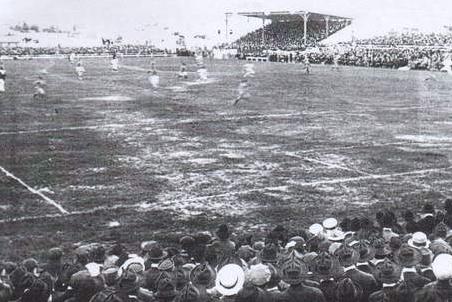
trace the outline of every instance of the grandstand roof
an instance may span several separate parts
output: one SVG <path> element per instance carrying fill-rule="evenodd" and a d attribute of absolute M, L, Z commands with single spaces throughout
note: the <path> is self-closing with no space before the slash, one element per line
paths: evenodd
<path fill-rule="evenodd" d="M 328 16 L 330 21 L 339 20 L 352 20 L 352 18 L 338 16 L 334 15 L 324 14 L 306 11 L 272 11 L 270 12 L 239 12 L 238 15 L 249 17 L 264 19 L 269 19 L 273 21 L 284 21 L 282 22 L 298 21 L 302 20 L 305 14 L 309 14 L 309 20 L 322 21 Z"/>

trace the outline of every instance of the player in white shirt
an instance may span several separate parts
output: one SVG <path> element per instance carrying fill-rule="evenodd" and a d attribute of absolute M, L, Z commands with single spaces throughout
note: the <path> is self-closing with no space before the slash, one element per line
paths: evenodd
<path fill-rule="evenodd" d="M 46 86 L 46 82 L 43 80 L 42 76 L 39 76 L 37 80 L 33 83 L 34 85 L 34 89 L 35 91 L 33 95 L 33 98 L 43 98 L 46 96 L 46 92 L 44 88 Z"/>
<path fill-rule="evenodd" d="M 339 61 L 340 57 L 341 57 L 339 53 L 336 53 L 333 58 L 333 65 L 332 69 L 339 70 Z"/>
<path fill-rule="evenodd" d="M 235 100 L 233 104 L 234 106 L 237 105 L 238 102 L 243 99 L 249 99 L 250 97 L 249 90 L 248 92 L 249 86 L 248 81 L 245 77 L 244 79 L 242 79 L 238 87 L 238 96 Z"/>
<path fill-rule="evenodd" d="M 0 65 L 0 93 L 5 92 L 5 86 L 6 76 L 6 72 L 3 65 Z"/>
<path fill-rule="evenodd" d="M 72 65 L 75 61 L 76 56 L 75 53 L 71 52 L 69 56 L 69 61 Z"/>
<path fill-rule="evenodd" d="M 119 61 L 115 52 L 113 55 L 113 57 L 110 63 L 111 63 L 111 67 L 112 71 L 117 72 L 119 69 Z"/>
<path fill-rule="evenodd" d="M 308 74 L 310 74 L 311 70 L 311 65 L 309 59 L 307 55 L 305 55 L 304 62 L 305 73 Z"/>
<path fill-rule="evenodd" d="M 79 80 L 83 80 L 83 77 L 86 71 L 84 67 L 83 67 L 81 62 L 78 62 L 76 67 L 75 70 Z"/>
<path fill-rule="evenodd" d="M 206 67 L 203 65 L 201 65 L 197 71 L 197 72 L 199 76 L 199 81 L 203 82 L 208 81 L 208 73 Z"/>
<path fill-rule="evenodd" d="M 254 64 L 250 63 L 246 63 L 246 65 L 245 63 L 243 67 L 244 69 L 244 76 L 245 78 L 250 77 L 254 77 L 255 73 L 254 68 Z"/>
<path fill-rule="evenodd" d="M 158 75 L 156 70 L 154 69 L 150 71 L 147 73 L 151 75 L 149 75 L 148 80 L 153 88 L 155 92 L 159 87 L 160 79 Z"/>
<path fill-rule="evenodd" d="M 187 68 L 185 63 L 182 63 L 178 74 L 178 78 L 180 78 L 187 79 L 188 77 Z"/>

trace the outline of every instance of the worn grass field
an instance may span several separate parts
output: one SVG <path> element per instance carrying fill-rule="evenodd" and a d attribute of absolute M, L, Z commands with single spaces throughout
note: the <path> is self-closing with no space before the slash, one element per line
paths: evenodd
<path fill-rule="evenodd" d="M 54 245 L 62 245 L 69 249 L 73 243 L 95 241 L 110 242 L 119 240 L 136 247 L 139 241 L 154 238 L 172 243 L 183 233 L 199 230 L 213 230 L 219 222 L 230 222 L 238 232 L 255 231 L 259 233 L 278 223 L 294 229 L 317 222 L 330 215 L 373 215 L 380 206 L 389 206 L 398 211 L 417 207 L 427 200 L 439 205 L 452 189 L 452 76 L 438 73 L 342 67 L 340 71 L 332 71 L 328 66 L 314 66 L 312 75 L 306 76 L 298 64 L 256 63 L 256 76 L 250 81 L 252 98 L 232 106 L 241 77 L 241 62 L 206 61 L 212 83 L 197 85 L 194 59 L 155 58 L 162 87 L 155 93 L 149 87 L 146 70 L 150 67 L 150 58 L 123 59 L 120 71 L 114 74 L 109 70 L 108 59 L 84 59 L 87 74 L 83 82 L 76 79 L 73 66 L 64 60 L 6 61 L 8 92 L 0 96 L 0 255 L 13 260 L 27 256 L 42 256 L 42 251 Z M 48 95 L 46 100 L 32 100 L 33 82 L 44 68 Z M 175 76 L 181 61 L 185 61 L 192 72 L 186 84 Z M 120 227 L 108 228 L 111 221 L 119 221 Z"/>

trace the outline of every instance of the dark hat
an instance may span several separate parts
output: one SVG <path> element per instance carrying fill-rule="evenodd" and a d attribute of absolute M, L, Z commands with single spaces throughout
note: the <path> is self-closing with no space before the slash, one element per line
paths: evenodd
<path fill-rule="evenodd" d="M 202 231 L 195 234 L 194 239 L 195 237 L 195 242 L 198 244 L 209 244 L 212 240 L 212 236 L 210 232 L 206 231 Z"/>
<path fill-rule="evenodd" d="M 278 248 L 275 244 L 271 243 L 266 245 L 265 245 L 263 249 L 260 253 L 260 258 L 262 262 L 275 263 L 276 263 L 278 259 L 277 260 L 278 252 Z"/>
<path fill-rule="evenodd" d="M 167 298 L 176 297 L 177 293 L 175 289 L 175 285 L 170 278 L 164 277 L 160 279 L 159 280 L 157 284 L 157 291 L 154 295 L 158 298 Z"/>
<path fill-rule="evenodd" d="M 191 272 L 190 273 L 190 279 L 193 284 L 198 285 L 198 284 L 207 286 L 208 287 L 213 284 L 216 278 L 216 274 L 214 269 L 209 265 L 209 264 L 205 263 L 204 264 L 200 264 L 193 268 Z"/>
<path fill-rule="evenodd" d="M 356 283 L 351 280 L 353 279 L 348 278 L 344 278 L 337 283 L 336 291 L 336 295 L 337 301 L 360 301 L 363 291 L 361 287 Z"/>
<path fill-rule="evenodd" d="M 225 224 L 221 224 L 216 231 L 216 235 L 221 239 L 225 239 L 229 238 L 230 234 L 230 232 L 228 226 Z"/>
<path fill-rule="evenodd" d="M 106 251 L 103 245 L 99 244 L 97 244 L 93 246 L 90 254 L 92 260 L 97 263 L 103 263 L 105 260 Z"/>
<path fill-rule="evenodd" d="M 179 243 L 182 247 L 183 249 L 187 249 L 193 246 L 195 243 L 196 242 L 194 237 L 189 235 L 185 236 L 184 236 L 179 239 Z"/>
<path fill-rule="evenodd" d="M 33 272 L 34 269 L 38 267 L 38 261 L 33 258 L 27 258 L 29 259 L 25 259 L 22 263 L 23 267 L 29 272 Z"/>
<path fill-rule="evenodd" d="M 374 258 L 375 254 L 375 250 L 371 247 L 369 242 L 365 240 L 359 240 L 357 243 L 352 246 L 359 254 L 359 257 L 358 262 L 366 262 Z"/>
<path fill-rule="evenodd" d="M 312 261 L 312 270 L 319 278 L 323 279 L 330 278 L 338 273 L 339 269 L 337 260 L 334 256 L 327 252 L 322 252 L 316 256 Z"/>
<path fill-rule="evenodd" d="M 334 256 L 336 256 L 339 261 L 340 264 L 345 267 L 353 265 L 357 263 L 359 258 L 359 253 L 354 249 L 344 244 L 343 244 L 334 252 Z"/>
<path fill-rule="evenodd" d="M 396 252 L 395 257 L 395 261 L 396 259 L 397 263 L 405 267 L 411 267 L 416 265 L 420 263 L 422 259 L 422 255 L 420 251 L 417 249 L 407 244 L 403 244 L 400 249 Z"/>
<path fill-rule="evenodd" d="M 424 203 L 423 209 L 423 213 L 425 213 L 434 214 L 435 212 L 434 206 L 430 203 L 426 203 L 425 205 Z"/>
<path fill-rule="evenodd" d="M 55 248 L 51 248 L 48 252 L 48 259 L 53 261 L 57 261 L 61 259 L 62 258 L 64 254 L 61 248 L 57 247 L 53 247 Z"/>
<path fill-rule="evenodd" d="M 182 289 L 179 294 L 179 297 L 178 302 L 197 302 L 200 294 L 198 289 L 190 283 L 188 283 Z"/>
<path fill-rule="evenodd" d="M 360 230 L 361 228 L 361 221 L 359 217 L 355 217 L 351 220 L 350 225 L 350 231 L 352 231 L 356 232 Z"/>
<path fill-rule="evenodd" d="M 385 258 L 383 262 L 381 262 L 376 265 L 376 269 L 375 276 L 377 280 L 383 283 L 387 283 L 390 284 L 398 282 L 400 280 L 401 272 L 401 267 L 387 258 Z"/>
<path fill-rule="evenodd" d="M 451 198 L 447 198 L 445 201 L 445 208 L 446 212 L 451 213 L 452 213 L 452 200 Z"/>
<path fill-rule="evenodd" d="M 159 244 L 155 244 L 157 245 L 154 245 L 149 249 L 148 254 L 149 259 L 154 262 L 158 262 L 163 259 L 167 257 L 168 253 L 161 248 Z"/>
<path fill-rule="evenodd" d="M 403 213 L 403 217 L 406 221 L 410 221 L 414 219 L 414 215 L 412 211 L 408 210 L 407 210 Z"/>
<path fill-rule="evenodd" d="M 378 238 L 374 240 L 372 245 L 374 250 L 375 257 L 381 258 L 391 254 L 392 253 L 390 249 L 386 246 L 385 241 L 383 238 Z"/>
<path fill-rule="evenodd" d="M 306 276 L 308 272 L 308 267 L 296 254 L 294 250 L 290 254 L 283 259 L 280 267 L 282 276 L 282 280 L 287 283 L 292 285 L 299 284 L 303 281 Z"/>

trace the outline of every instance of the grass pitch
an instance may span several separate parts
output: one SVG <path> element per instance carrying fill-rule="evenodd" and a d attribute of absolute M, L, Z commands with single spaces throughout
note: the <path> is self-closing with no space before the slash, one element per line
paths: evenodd
<path fill-rule="evenodd" d="M 320 221 L 330 215 L 372 215 L 383 205 L 399 211 L 409 208 L 414 209 L 427 200 L 439 205 L 451 192 L 452 172 L 450 160 L 452 153 L 452 76 L 439 73 L 343 67 L 337 72 L 326 66 L 314 66 L 312 75 L 305 75 L 300 64 L 256 63 L 256 76 L 250 80 L 251 98 L 232 106 L 241 78 L 243 61 L 205 61 L 212 81 L 198 85 L 194 58 L 154 58 L 160 76 L 161 88 L 154 92 L 147 81 L 151 58 L 130 58 L 121 60 L 122 67 L 118 73 L 110 72 L 108 59 L 83 59 L 87 73 L 83 81 L 78 80 L 71 65 L 65 60 L 6 61 L 8 91 L 0 97 L 0 182 L 1 256 L 13 259 L 39 255 L 54 244 L 72 248 L 72 243 L 95 241 L 110 242 L 119 240 L 137 247 L 139 240 L 158 239 L 171 243 L 182 234 L 198 230 L 213 230 L 219 222 L 230 222 L 239 233 L 250 231 L 260 233 L 279 223 L 293 230 Z M 40 73 L 46 81 L 48 97 L 44 100 L 33 100 L 33 82 Z M 186 62 L 190 70 L 189 79 L 181 80 L 175 77 L 181 62 Z M 69 213 L 63 216 L 53 201 Z M 111 221 L 118 221 L 120 226 L 108 228 Z"/>

